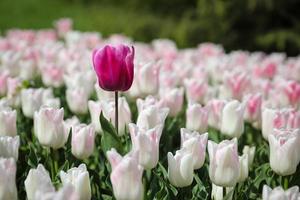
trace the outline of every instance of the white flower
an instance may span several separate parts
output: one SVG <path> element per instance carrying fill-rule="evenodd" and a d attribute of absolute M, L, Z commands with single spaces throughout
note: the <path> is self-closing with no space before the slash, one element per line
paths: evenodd
<path fill-rule="evenodd" d="M 78 194 L 80 198 L 78 199 L 83 200 L 87 200 L 91 199 L 91 191 L 89 174 L 86 168 L 86 164 L 82 164 L 78 167 L 72 168 L 67 171 L 68 172 L 61 171 L 60 173 L 60 177 L 63 185 L 65 186 L 69 184 L 73 185 L 77 194 Z"/>
<path fill-rule="evenodd" d="M 12 137 L 8 136 L 1 136 L 0 139 L 0 157 L 9 158 L 11 157 L 14 158 L 17 162 L 18 158 L 18 153 L 20 144 L 20 140 L 19 136 Z"/>
<path fill-rule="evenodd" d="M 54 192 L 55 190 L 54 186 L 53 186 L 48 172 L 44 167 L 42 164 L 39 164 L 36 169 L 30 169 L 30 170 L 26 178 L 24 183 L 27 196 L 27 199 L 30 200 L 39 200 L 35 198 L 37 192 L 43 193 Z"/>

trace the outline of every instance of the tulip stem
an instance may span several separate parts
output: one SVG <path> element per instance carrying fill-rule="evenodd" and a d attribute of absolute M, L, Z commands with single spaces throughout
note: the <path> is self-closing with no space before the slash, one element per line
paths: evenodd
<path fill-rule="evenodd" d="M 119 135 L 118 130 L 118 91 L 115 91 L 115 126 L 117 134 L 118 135 Z"/>

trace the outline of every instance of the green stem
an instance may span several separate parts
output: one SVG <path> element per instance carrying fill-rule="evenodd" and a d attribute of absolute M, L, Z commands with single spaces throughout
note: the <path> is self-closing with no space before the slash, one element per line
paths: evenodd
<path fill-rule="evenodd" d="M 117 134 L 118 135 L 119 135 L 118 128 L 118 91 L 115 91 L 115 126 Z"/>

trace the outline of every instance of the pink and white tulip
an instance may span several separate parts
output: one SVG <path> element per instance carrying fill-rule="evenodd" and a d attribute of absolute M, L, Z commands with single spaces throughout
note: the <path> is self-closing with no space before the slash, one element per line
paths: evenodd
<path fill-rule="evenodd" d="M 111 150 L 107 152 L 107 157 L 112 167 L 112 171 L 110 177 L 111 182 L 113 187 L 113 191 L 114 195 L 117 200 L 139 200 L 143 199 L 143 185 L 142 181 L 143 169 L 139 164 L 138 159 L 138 155 L 133 152 L 126 154 L 123 158 L 115 149 L 111 149 Z"/>
<path fill-rule="evenodd" d="M 88 158 L 93 152 L 94 151 L 95 135 L 95 131 L 92 125 L 79 124 L 81 125 L 74 126 L 72 129 L 72 146 L 71 150 L 73 155 L 77 158 L 82 159 Z"/>
<path fill-rule="evenodd" d="M 189 152 L 192 153 L 194 170 L 195 169 L 198 169 L 202 167 L 204 163 L 205 159 L 206 150 L 206 146 L 208 138 L 208 133 L 200 134 L 199 133 L 195 131 L 193 132 L 187 129 L 183 128 L 181 128 L 181 149 L 184 149 Z"/>
<path fill-rule="evenodd" d="M 210 163 L 209 168 L 209 176 L 212 182 L 216 185 L 226 187 L 234 187 L 237 182 L 239 178 L 239 174 L 240 166 L 238 154 L 237 149 L 237 139 L 235 138 L 231 140 L 223 140 L 221 143 L 217 144 L 214 142 L 209 140 L 208 143 L 208 150 Z"/>
<path fill-rule="evenodd" d="M 162 132 L 163 126 L 162 124 L 148 130 L 141 129 L 136 125 L 131 123 L 129 126 L 130 136 L 131 134 L 132 147 L 134 151 L 138 152 L 139 156 L 139 164 L 144 167 L 143 168 L 147 169 L 151 169 L 155 167 L 157 165 L 159 158 L 159 143 Z"/>

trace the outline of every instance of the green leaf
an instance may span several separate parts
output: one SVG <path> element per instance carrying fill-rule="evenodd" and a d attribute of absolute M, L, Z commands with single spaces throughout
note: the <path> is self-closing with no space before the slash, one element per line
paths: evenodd
<path fill-rule="evenodd" d="M 100 117 L 100 121 L 103 132 L 101 139 L 101 146 L 104 152 L 105 152 L 111 149 L 111 148 L 115 148 L 118 152 L 122 154 L 124 153 L 124 149 L 122 146 L 121 140 L 118 136 L 116 131 L 112 124 L 104 117 L 102 112 L 101 111 Z"/>

